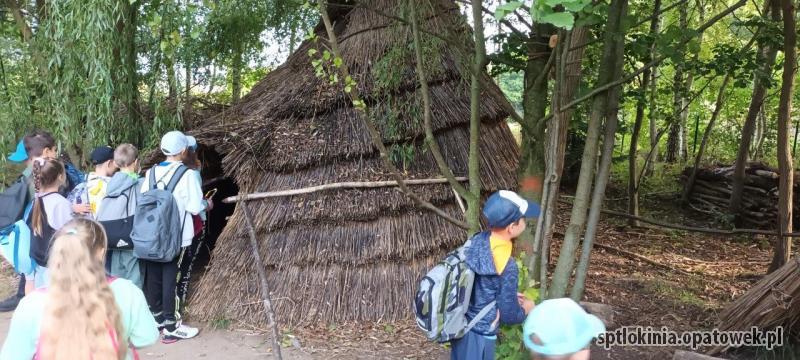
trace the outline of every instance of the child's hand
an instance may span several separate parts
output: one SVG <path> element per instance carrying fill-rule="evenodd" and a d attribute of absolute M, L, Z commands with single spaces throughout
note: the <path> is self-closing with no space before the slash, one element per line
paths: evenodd
<path fill-rule="evenodd" d="M 207 202 L 206 211 L 211 211 L 213 209 L 214 205 L 213 200 L 210 198 L 206 199 Z"/>
<path fill-rule="evenodd" d="M 535 306 L 534 302 L 527 298 L 525 295 L 521 293 L 517 293 L 517 297 L 519 305 L 523 308 L 524 312 L 527 316 L 534 307 Z"/>
<path fill-rule="evenodd" d="M 88 214 L 91 212 L 91 208 L 90 204 L 73 204 L 72 207 L 72 211 L 77 214 Z"/>

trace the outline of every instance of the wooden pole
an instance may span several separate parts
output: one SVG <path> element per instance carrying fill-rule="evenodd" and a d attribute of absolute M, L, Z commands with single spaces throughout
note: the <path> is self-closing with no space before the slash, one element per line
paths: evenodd
<path fill-rule="evenodd" d="M 231 203 L 275 197 L 282 197 L 295 195 L 312 193 L 327 190 L 345 188 L 371 188 L 401 186 L 396 180 L 390 181 L 360 182 L 344 182 L 327 184 L 304 188 L 278 191 L 246 194 L 226 198 L 222 201 L 225 203 Z M 423 179 L 405 180 L 403 184 L 408 185 L 442 184 L 447 183 L 449 179 L 441 178 L 435 179 Z M 456 181 L 463 182 L 468 179 L 464 177 L 457 177 Z"/>
<path fill-rule="evenodd" d="M 257 271 L 259 277 L 263 303 L 264 308 L 268 317 L 269 325 L 273 331 L 272 347 L 275 358 L 282 360 L 280 344 L 280 333 L 274 312 L 272 306 L 270 298 L 266 272 L 259 253 L 257 241 L 253 223 L 246 201 L 241 201 L 239 205 L 242 209 L 248 230 L 251 245 Z"/>

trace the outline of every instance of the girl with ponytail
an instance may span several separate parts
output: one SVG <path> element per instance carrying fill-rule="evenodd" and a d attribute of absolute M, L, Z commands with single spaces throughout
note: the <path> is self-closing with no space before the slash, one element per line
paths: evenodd
<path fill-rule="evenodd" d="M 65 225 L 56 233 L 50 252 L 49 264 L 50 272 L 50 286 L 36 291 L 23 298 L 13 316 L 8 334 L 0 354 L 0 360 L 13 359 L 31 359 L 50 360 L 73 359 L 112 360 L 135 359 L 135 349 L 155 343 L 159 336 L 156 323 L 151 314 L 141 290 L 128 280 L 107 277 L 104 270 L 107 240 L 105 232 L 100 224 L 88 219 L 76 218 Z"/>
<path fill-rule="evenodd" d="M 72 210 L 71 203 L 59 193 L 59 189 L 66 182 L 66 175 L 64 166 L 59 160 L 39 158 L 33 161 L 32 168 L 32 177 L 35 190 L 35 196 L 30 216 L 27 221 L 31 231 L 31 240 L 30 255 L 37 265 L 33 274 L 26 274 L 26 294 L 35 288 L 47 286 L 47 274 L 48 252 L 53 234 L 72 219 Z"/>

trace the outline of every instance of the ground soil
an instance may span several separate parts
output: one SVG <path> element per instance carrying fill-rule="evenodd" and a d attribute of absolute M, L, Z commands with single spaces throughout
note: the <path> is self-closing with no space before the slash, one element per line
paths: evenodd
<path fill-rule="evenodd" d="M 717 315 L 731 300 L 743 293 L 765 273 L 770 259 L 769 239 L 757 236 L 729 237 L 651 228 L 630 228 L 625 220 L 603 217 L 597 239 L 598 243 L 641 255 L 666 266 L 657 266 L 632 257 L 600 249 L 594 250 L 586 293 L 586 301 L 612 305 L 616 313 L 615 324 L 622 326 L 642 325 L 679 331 L 712 329 L 718 321 Z M 284 358 L 293 359 L 447 359 L 447 348 L 424 340 L 411 320 L 393 323 L 351 324 L 286 330 L 282 340 Z M 192 358 L 221 359 L 269 359 L 269 341 L 263 329 L 245 329 L 235 324 L 224 324 L 226 329 L 214 329 L 214 324 L 199 324 L 204 327 L 198 338 L 169 345 L 160 344 L 140 351 L 143 359 Z M 645 196 L 643 208 L 659 210 L 646 212 L 642 215 L 670 222 L 699 226 L 712 226 L 716 220 L 675 207 L 675 194 L 661 194 L 654 196 Z M 610 351 L 594 348 L 592 359 L 670 359 L 675 348 L 614 347 Z M 570 210 L 565 205 L 561 208 L 552 248 L 551 263 L 555 262 Z M 16 285 L 12 272 L 4 263 L 0 268 L 0 296 L 8 295 Z M 5 338 L 11 314 L 1 314 L 0 319 L 0 339 Z M 623 201 L 614 200 L 612 191 L 607 206 L 613 208 L 622 207 Z M 761 356 L 741 354 L 723 354 L 729 358 L 765 358 Z M 669 269 L 681 269 L 691 275 Z"/>

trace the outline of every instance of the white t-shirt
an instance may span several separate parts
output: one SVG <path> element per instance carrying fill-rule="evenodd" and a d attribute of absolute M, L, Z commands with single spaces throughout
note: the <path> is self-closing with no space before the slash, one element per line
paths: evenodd
<path fill-rule="evenodd" d="M 192 215 L 197 215 L 204 210 L 202 189 L 197 179 L 196 171 L 189 169 L 178 182 L 173 192 L 179 212 L 183 218 L 182 247 L 190 246 L 194 233 Z M 151 173 L 155 171 L 155 179 L 159 182 L 155 185 L 160 189 L 165 189 L 181 162 L 168 162 L 158 163 L 153 169 L 147 171 L 142 183 L 141 192 L 143 193 L 149 190 Z"/>

